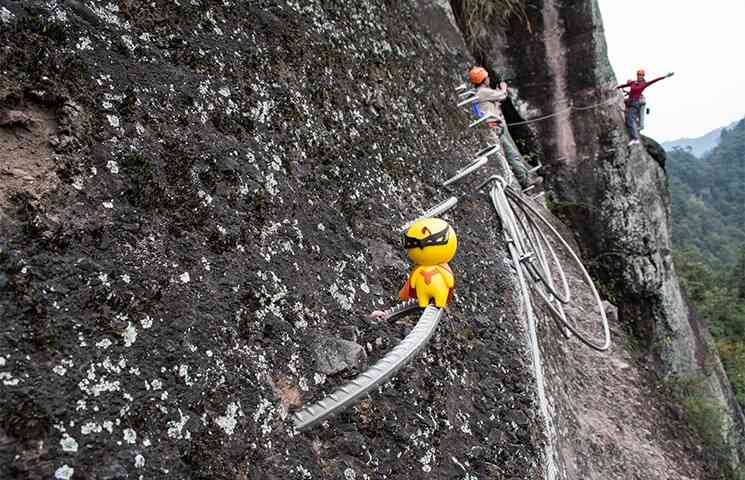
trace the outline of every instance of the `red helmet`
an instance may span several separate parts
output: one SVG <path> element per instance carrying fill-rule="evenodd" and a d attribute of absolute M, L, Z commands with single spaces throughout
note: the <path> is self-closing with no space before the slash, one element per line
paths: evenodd
<path fill-rule="evenodd" d="M 470 82 L 474 85 L 479 85 L 484 82 L 484 81 L 488 76 L 488 72 L 482 67 L 473 67 L 469 72 L 468 77 Z"/>

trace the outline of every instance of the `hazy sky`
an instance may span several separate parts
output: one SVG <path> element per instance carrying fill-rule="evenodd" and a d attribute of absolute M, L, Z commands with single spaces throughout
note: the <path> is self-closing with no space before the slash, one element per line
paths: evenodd
<path fill-rule="evenodd" d="M 635 77 L 636 69 L 645 68 L 647 81 L 673 71 L 675 76 L 661 81 L 648 88 L 645 93 L 651 113 L 647 118 L 644 134 L 661 141 L 700 136 L 711 130 L 728 124 L 745 116 L 745 22 L 745 0 L 604 0 L 599 0 L 606 36 L 609 58 L 620 84 Z"/>

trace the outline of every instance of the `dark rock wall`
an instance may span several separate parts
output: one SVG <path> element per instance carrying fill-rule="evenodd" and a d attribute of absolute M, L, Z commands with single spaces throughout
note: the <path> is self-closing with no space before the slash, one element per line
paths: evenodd
<path fill-rule="evenodd" d="M 400 225 L 445 196 L 434 185 L 481 147 L 478 135 L 464 130 L 465 116 L 454 107 L 452 90 L 470 59 L 446 9 L 426 1 L 317 2 L 267 1 L 0 1 L 0 9 L 0 107 L 19 111 L 52 110 L 58 116 L 52 161 L 59 185 L 19 192 L 0 200 L 0 318 L 0 478 L 269 478 L 535 478 L 540 475 L 541 430 L 512 281 L 496 223 L 481 196 L 468 197 L 450 217 L 460 237 L 460 252 L 452 263 L 458 279 L 457 299 L 435 339 L 410 367 L 348 412 L 306 435 L 294 433 L 287 414 L 302 403 L 318 399 L 357 372 L 322 375 L 313 360 L 318 335 L 352 339 L 364 347 L 370 364 L 389 350 L 408 332 L 416 318 L 381 325 L 364 319 L 368 310 L 392 305 L 409 267 L 396 232 Z"/>

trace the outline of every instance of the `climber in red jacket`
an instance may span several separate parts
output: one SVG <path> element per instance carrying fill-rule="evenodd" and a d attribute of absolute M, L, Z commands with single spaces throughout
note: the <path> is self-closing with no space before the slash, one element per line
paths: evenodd
<path fill-rule="evenodd" d="M 643 98 L 642 94 L 645 89 L 656 82 L 672 76 L 672 72 L 647 82 L 645 79 L 645 71 L 641 69 L 637 71 L 637 81 L 630 80 L 626 83 L 615 87 L 619 89 L 629 88 L 625 101 L 626 107 L 626 112 L 625 117 L 627 130 L 631 139 L 629 145 L 639 143 L 638 132 L 639 127 L 637 122 L 641 117 L 641 111 L 643 104 Z"/>

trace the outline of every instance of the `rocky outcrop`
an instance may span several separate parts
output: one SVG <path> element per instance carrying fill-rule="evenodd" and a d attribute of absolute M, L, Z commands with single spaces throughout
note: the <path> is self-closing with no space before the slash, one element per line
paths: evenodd
<path fill-rule="evenodd" d="M 599 9 L 595 0 L 582 1 L 544 0 L 529 3 L 527 22 L 516 19 L 506 28 L 493 20 L 489 27 L 496 34 L 490 38 L 475 38 L 471 43 L 475 57 L 484 59 L 495 71 L 506 72 L 520 79 L 519 96 L 523 105 L 518 109 L 533 117 L 557 114 L 530 125 L 532 136 L 540 140 L 540 147 L 534 149 L 543 159 L 551 206 L 555 212 L 571 224 L 589 265 L 605 293 L 618 304 L 620 323 L 632 326 L 647 348 L 651 349 L 660 361 L 660 373 L 672 382 L 682 384 L 699 383 L 701 387 L 696 393 L 726 412 L 726 435 L 743 429 L 742 415 L 734 399 L 718 358 L 709 348 L 711 341 L 705 328 L 689 317 L 688 308 L 681 295 L 671 256 L 670 200 L 664 169 L 664 154 L 651 139 L 645 140 L 644 146 L 626 146 L 628 140 L 623 129 L 621 95 L 614 90 L 615 77 L 608 61 Z M 738 447 L 730 443 L 729 457 L 733 465 L 739 463 Z"/>

